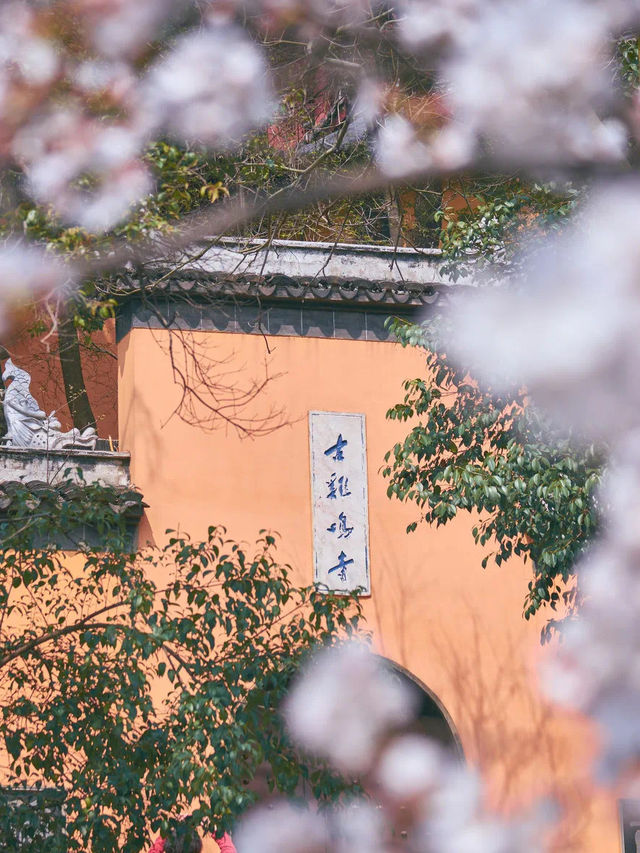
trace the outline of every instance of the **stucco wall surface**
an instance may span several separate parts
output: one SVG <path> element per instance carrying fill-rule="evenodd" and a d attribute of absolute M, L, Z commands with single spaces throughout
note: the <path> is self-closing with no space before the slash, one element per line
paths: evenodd
<path fill-rule="evenodd" d="M 241 417 L 248 435 L 221 420 L 216 429 L 206 429 L 192 422 L 205 413 L 196 405 L 190 423 L 175 414 L 182 394 L 173 377 L 167 332 L 133 329 L 119 344 L 119 431 L 122 449 L 131 453 L 131 477 L 149 505 L 140 538 L 160 545 L 168 528 L 179 528 L 198 538 L 210 524 L 224 524 L 233 538 L 252 542 L 263 527 L 280 533 L 279 558 L 293 566 L 299 583 L 308 584 L 314 578 L 309 459 L 308 411 L 362 412 L 366 415 L 372 595 L 364 606 L 379 652 L 409 670 L 437 696 L 453 720 L 468 762 L 478 765 L 488 785 L 490 803 L 504 813 L 532 803 L 538 797 L 555 791 L 567 812 L 551 850 L 615 853 L 620 850 L 615 800 L 589 783 L 588 765 L 595 748 L 595 735 L 585 720 L 546 705 L 537 687 L 537 667 L 554 649 L 538 645 L 541 622 L 526 623 L 521 616 L 528 575 L 527 568 L 513 559 L 505 566 L 480 569 L 481 551 L 473 543 L 469 516 L 438 530 L 422 526 L 408 536 L 405 525 L 416 517 L 414 509 L 389 500 L 380 470 L 386 452 L 407 428 L 385 419 L 385 411 L 402 397 L 402 380 L 425 373 L 421 355 L 391 343 L 280 336 L 276 338 L 196 331 L 191 340 L 219 368 L 229 386 L 245 390 L 269 377 L 265 388 L 244 410 L 225 409 L 227 416 Z M 276 429 L 251 435 L 266 424 Z"/>

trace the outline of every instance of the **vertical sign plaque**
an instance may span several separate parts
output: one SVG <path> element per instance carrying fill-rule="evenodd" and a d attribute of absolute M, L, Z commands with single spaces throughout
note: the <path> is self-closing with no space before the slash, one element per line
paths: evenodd
<path fill-rule="evenodd" d="M 320 412 L 309 412 L 315 581 L 336 592 L 347 592 L 360 586 L 362 595 L 370 595 L 367 476 L 365 432 L 365 418 L 363 414 Z"/>

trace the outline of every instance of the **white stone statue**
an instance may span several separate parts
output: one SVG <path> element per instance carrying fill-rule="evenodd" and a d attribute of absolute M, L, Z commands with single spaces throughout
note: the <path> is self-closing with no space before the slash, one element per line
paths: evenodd
<path fill-rule="evenodd" d="M 94 427 L 88 427 L 82 431 L 76 428 L 64 433 L 60 431 L 61 424 L 53 412 L 47 416 L 30 392 L 31 375 L 18 367 L 8 358 L 2 376 L 3 381 L 11 380 L 11 384 L 6 388 L 3 403 L 5 419 L 7 424 L 7 432 L 3 439 L 4 446 L 13 447 L 47 449 L 51 450 L 75 447 L 86 449 L 94 449 L 97 441 L 97 435 Z"/>

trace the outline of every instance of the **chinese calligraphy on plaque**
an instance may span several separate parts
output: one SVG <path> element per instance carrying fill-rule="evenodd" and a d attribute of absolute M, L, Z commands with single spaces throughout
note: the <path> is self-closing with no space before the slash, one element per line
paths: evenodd
<path fill-rule="evenodd" d="M 316 581 L 335 591 L 348 591 L 360 586 L 364 595 L 370 594 L 368 524 L 368 507 L 365 426 L 364 414 L 322 412 L 309 412 L 315 575 Z"/>

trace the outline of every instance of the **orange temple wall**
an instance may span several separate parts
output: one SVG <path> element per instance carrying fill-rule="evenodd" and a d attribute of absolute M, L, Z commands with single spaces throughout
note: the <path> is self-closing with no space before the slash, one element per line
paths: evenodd
<path fill-rule="evenodd" d="M 425 373 L 421 354 L 388 342 L 242 334 L 188 332 L 190 344 L 226 374 L 230 386 L 245 390 L 268 379 L 266 386 L 249 405 L 232 413 L 249 428 L 246 436 L 221 421 L 212 430 L 193 423 L 205 414 L 196 408 L 186 419 L 178 414 L 181 396 L 172 371 L 167 332 L 133 328 L 119 344 L 118 381 L 119 430 L 122 449 L 132 452 L 132 478 L 149 505 L 141 529 L 141 542 L 161 544 L 169 527 L 202 537 L 210 523 L 227 527 L 230 537 L 251 543 L 263 527 L 279 533 L 279 560 L 292 564 L 297 582 L 307 585 L 313 581 L 313 560 L 308 423 L 309 410 L 356 412 L 366 414 L 372 595 L 365 600 L 365 612 L 378 652 L 407 669 L 436 695 L 450 716 L 468 762 L 481 769 L 491 806 L 504 814 L 533 805 L 537 799 L 554 792 L 562 804 L 565 815 L 548 846 L 550 850 L 618 853 L 620 846 L 615 797 L 590 783 L 590 762 L 597 746 L 597 736 L 586 720 L 547 704 L 537 684 L 540 661 L 553 653 L 553 646 L 540 647 L 541 620 L 526 623 L 521 614 L 530 570 L 513 558 L 506 566 L 480 568 L 483 551 L 472 542 L 472 517 L 463 516 L 441 529 L 422 526 L 409 535 L 405 525 L 416 518 L 416 509 L 388 499 L 381 471 L 385 452 L 408 431 L 406 426 L 386 420 L 385 411 L 402 398 L 402 380 Z M 279 427 L 259 435 L 265 424 Z"/>

